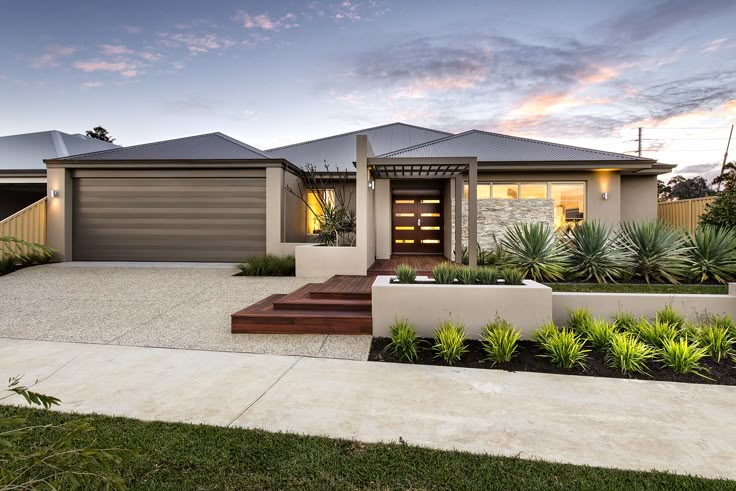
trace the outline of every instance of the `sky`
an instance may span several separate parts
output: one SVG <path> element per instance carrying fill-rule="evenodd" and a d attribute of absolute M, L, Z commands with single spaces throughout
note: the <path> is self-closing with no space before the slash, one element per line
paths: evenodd
<path fill-rule="evenodd" d="M 636 148 L 637 128 L 643 127 L 643 155 L 676 165 L 678 174 L 714 177 L 720 169 L 730 126 L 736 119 L 736 0 L 486 1 L 384 0 L 245 1 L 91 1 L 0 0 L 0 135 L 56 129 L 74 134 L 101 124 L 124 146 L 218 131 L 263 149 L 398 121 L 454 132 L 477 129 L 631 154 Z"/>

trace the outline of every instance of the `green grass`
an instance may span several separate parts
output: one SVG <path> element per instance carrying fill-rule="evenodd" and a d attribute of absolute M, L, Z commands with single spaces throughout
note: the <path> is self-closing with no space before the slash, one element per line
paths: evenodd
<path fill-rule="evenodd" d="M 132 490 L 248 489 L 425 489 L 448 490 L 471 489 L 506 490 L 572 489 L 599 490 L 651 490 L 656 489 L 701 491 L 736 489 L 736 483 L 660 473 L 647 473 L 615 470 L 425 449 L 404 445 L 370 444 L 240 429 L 140 421 L 123 418 L 95 416 L 89 418 L 96 428 L 97 446 L 139 449 L 139 455 L 118 469 Z M 79 416 L 40 410 L 0 407 L 0 415 L 26 416 L 31 424 L 59 423 Z M 28 446 L 39 442 L 25 441 Z"/>
<path fill-rule="evenodd" d="M 551 283 L 547 284 L 555 291 L 560 292 L 585 292 L 608 293 L 653 293 L 676 294 L 728 294 L 728 287 L 725 285 L 702 285 L 690 284 L 682 285 L 660 284 L 606 284 L 584 283 Z"/>

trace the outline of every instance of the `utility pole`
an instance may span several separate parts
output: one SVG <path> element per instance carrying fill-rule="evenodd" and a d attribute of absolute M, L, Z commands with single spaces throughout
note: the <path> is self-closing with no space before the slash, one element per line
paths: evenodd
<path fill-rule="evenodd" d="M 643 128 L 639 126 L 638 131 L 638 156 L 641 157 L 642 155 L 642 132 Z"/>
<path fill-rule="evenodd" d="M 722 178 L 725 168 L 725 167 L 727 160 L 731 139 L 733 132 L 734 126 L 732 123 L 731 127 L 727 144 L 726 151 L 725 151 L 721 169 L 720 175 Z M 719 192 L 721 189 L 721 182 L 719 182 L 718 189 Z"/>

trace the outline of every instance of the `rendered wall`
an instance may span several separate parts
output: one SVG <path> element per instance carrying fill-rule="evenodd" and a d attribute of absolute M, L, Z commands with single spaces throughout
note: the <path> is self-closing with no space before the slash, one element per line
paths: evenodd
<path fill-rule="evenodd" d="M 392 207 L 391 184 L 390 179 L 378 179 L 375 183 L 375 217 L 376 239 L 376 259 L 389 259 L 392 251 Z"/>
<path fill-rule="evenodd" d="M 624 176 L 621 176 L 621 221 L 637 221 L 647 219 L 657 219 L 657 176 Z"/>
<path fill-rule="evenodd" d="M 293 190 L 298 193 L 301 180 L 299 177 L 287 171 L 284 171 L 284 188 L 282 189 L 283 197 L 283 241 L 289 243 L 306 242 L 306 224 L 307 208 L 303 201 L 286 190 L 285 187 L 288 186 Z M 305 187 L 302 182 L 302 189 Z"/>
<path fill-rule="evenodd" d="M 47 173 L 47 194 L 49 198 L 47 204 L 47 245 L 58 251 L 56 259 L 62 261 L 71 261 L 72 255 L 72 224 L 73 188 L 70 170 L 62 168 L 48 168 Z M 59 193 L 57 197 L 51 197 L 51 190 L 55 190 Z"/>
<path fill-rule="evenodd" d="M 356 247 L 329 247 L 312 244 L 307 245 L 299 244 L 294 246 L 294 252 L 296 263 L 296 277 L 329 277 L 335 275 L 366 275 L 363 251 Z"/>

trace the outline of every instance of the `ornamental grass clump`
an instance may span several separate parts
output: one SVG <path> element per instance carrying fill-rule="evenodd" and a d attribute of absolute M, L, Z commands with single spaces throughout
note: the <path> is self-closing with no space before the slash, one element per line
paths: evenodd
<path fill-rule="evenodd" d="M 612 337 L 617 331 L 615 325 L 602 319 L 594 319 L 586 325 L 582 332 L 589 341 L 595 350 L 603 351 L 609 348 Z"/>
<path fill-rule="evenodd" d="M 577 367 L 584 368 L 587 354 L 590 350 L 585 349 L 584 340 L 580 335 L 569 329 L 563 328 L 549 333 L 539 345 L 545 353 L 542 356 L 549 359 L 553 364 L 559 368 L 570 369 Z"/>
<path fill-rule="evenodd" d="M 387 347 L 389 352 L 400 360 L 413 363 L 417 360 L 418 356 L 420 342 L 417 338 L 417 334 L 414 326 L 405 319 L 397 319 L 390 327 L 390 342 Z"/>
<path fill-rule="evenodd" d="M 493 365 L 500 363 L 506 363 L 510 362 L 517 350 L 521 332 L 507 321 L 499 319 L 486 325 L 481 332 L 482 343 L 483 349 L 487 356 L 487 360 L 491 361 Z"/>
<path fill-rule="evenodd" d="M 622 243 L 620 236 L 614 229 L 599 221 L 591 220 L 574 225 L 570 225 L 561 237 L 570 258 L 568 273 L 572 278 L 581 281 L 587 281 L 594 280 L 599 283 L 615 282 L 628 276 L 633 265 L 632 254 Z"/>
<path fill-rule="evenodd" d="M 605 361 L 608 366 L 620 370 L 624 373 L 645 373 L 647 369 L 647 362 L 653 359 L 656 353 L 654 349 L 643 342 L 630 333 L 625 332 L 623 333 L 615 333 L 611 336 L 607 353 L 606 352 Z"/>
<path fill-rule="evenodd" d="M 533 223 L 517 223 L 507 228 L 502 244 L 507 253 L 507 264 L 521 270 L 525 275 L 536 281 L 558 281 L 563 279 L 567 268 L 569 264 L 567 252 L 563 244 L 558 240 L 554 231 L 549 224 L 541 222 Z"/>
<path fill-rule="evenodd" d="M 680 331 L 673 325 L 666 322 L 656 321 L 650 322 L 645 319 L 641 319 L 634 328 L 634 332 L 639 339 L 656 348 L 662 348 L 665 343 L 669 341 L 673 341 L 680 336 Z"/>
<path fill-rule="evenodd" d="M 686 322 L 685 316 L 672 309 L 671 305 L 667 304 L 664 309 L 656 311 L 655 317 L 655 321 L 669 324 L 677 329 L 681 329 L 685 326 Z"/>
<path fill-rule="evenodd" d="M 697 228 L 690 238 L 691 244 L 689 255 L 691 261 L 690 272 L 691 278 L 701 283 L 712 280 L 725 284 L 736 279 L 736 231 L 727 228 L 703 225 Z"/>
<path fill-rule="evenodd" d="M 687 275 L 690 269 L 691 261 L 689 257 L 690 246 L 687 237 L 682 230 L 657 220 L 650 220 L 641 222 L 622 224 L 622 243 L 633 253 L 633 272 L 635 276 L 642 278 L 648 283 L 653 282 L 666 282 L 678 284 L 683 277 Z"/>
<path fill-rule="evenodd" d="M 266 254 L 266 255 L 253 256 L 248 258 L 244 263 L 237 265 L 243 276 L 294 276 L 296 264 L 294 256 L 279 256 Z"/>
<path fill-rule="evenodd" d="M 400 264 L 396 269 L 396 277 L 400 283 L 405 284 L 411 284 L 415 282 L 417 274 L 414 268 L 406 264 Z"/>
<path fill-rule="evenodd" d="M 729 330 L 721 326 L 704 325 L 700 327 L 695 337 L 696 342 L 700 347 L 704 348 L 709 356 L 719 364 L 728 359 L 732 356 L 734 347 L 736 340 Z"/>
<path fill-rule="evenodd" d="M 665 340 L 659 352 L 659 360 L 666 366 L 681 374 L 695 374 L 707 378 L 704 374 L 706 370 L 699 362 L 708 355 L 706 349 L 697 345 L 684 338 L 680 338 L 676 340 Z"/>
<path fill-rule="evenodd" d="M 456 278 L 457 272 L 457 267 L 447 262 L 442 262 L 434 267 L 432 271 L 432 276 L 436 283 L 441 284 L 452 284 Z"/>
<path fill-rule="evenodd" d="M 586 308 L 576 308 L 571 310 L 567 308 L 568 314 L 568 327 L 574 331 L 579 332 L 584 332 L 593 320 L 592 312 Z"/>
<path fill-rule="evenodd" d="M 709 318 L 708 324 L 714 327 L 721 327 L 727 330 L 736 338 L 736 324 L 732 318 L 728 315 L 714 315 Z"/>
<path fill-rule="evenodd" d="M 435 352 L 435 357 L 444 360 L 448 365 L 452 365 L 461 359 L 464 354 L 468 351 L 467 342 L 467 336 L 462 324 L 449 320 L 441 323 L 435 331 L 435 343 L 432 348 Z"/>
<path fill-rule="evenodd" d="M 494 267 L 485 266 L 478 268 L 477 273 L 477 279 L 479 284 L 486 285 L 493 285 L 497 284 L 499 277 L 498 270 Z"/>
<path fill-rule="evenodd" d="M 639 321 L 634 315 L 628 312 L 618 311 L 611 318 L 611 319 L 618 329 L 630 332 L 635 331 L 635 328 Z"/>
<path fill-rule="evenodd" d="M 548 321 L 550 322 L 545 323 L 534 331 L 533 337 L 536 342 L 540 345 L 544 344 L 548 339 L 555 335 L 560 330 L 552 321 Z"/>
<path fill-rule="evenodd" d="M 501 270 L 501 275 L 504 281 L 504 284 L 514 286 L 523 285 L 525 275 L 523 271 L 519 269 L 511 267 L 508 267 Z"/>
<path fill-rule="evenodd" d="M 473 268 L 469 267 L 457 267 L 456 277 L 459 283 L 466 285 L 472 285 L 476 284 L 477 280 L 477 270 Z"/>

